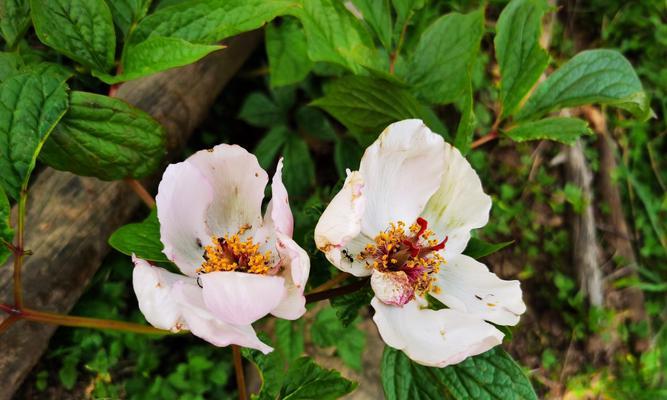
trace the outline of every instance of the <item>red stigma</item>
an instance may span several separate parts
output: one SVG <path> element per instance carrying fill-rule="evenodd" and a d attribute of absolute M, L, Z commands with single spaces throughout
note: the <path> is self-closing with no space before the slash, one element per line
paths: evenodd
<path fill-rule="evenodd" d="M 428 222 L 424 219 L 420 217 L 418 217 L 416 221 L 416 223 L 420 226 L 420 230 L 416 233 L 416 238 L 419 238 L 426 230 L 428 226 Z"/>
<path fill-rule="evenodd" d="M 436 245 L 429 248 L 429 250 L 434 251 L 436 251 L 444 249 L 446 244 L 448 240 L 448 236 L 446 236 L 443 241 Z"/>
<path fill-rule="evenodd" d="M 420 251 L 421 251 L 421 247 L 415 242 L 405 239 L 402 243 L 409 247 L 409 250 L 411 257 L 416 257 L 418 256 Z"/>

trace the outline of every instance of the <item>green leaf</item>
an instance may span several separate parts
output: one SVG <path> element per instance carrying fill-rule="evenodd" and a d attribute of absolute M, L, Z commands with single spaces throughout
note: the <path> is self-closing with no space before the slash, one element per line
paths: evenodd
<path fill-rule="evenodd" d="M 348 76 L 332 82 L 325 96 L 315 100 L 310 104 L 323 109 L 337 119 L 353 132 L 366 134 L 361 141 L 362 146 L 372 142 L 383 129 L 393 122 L 409 118 L 421 118 L 426 120 L 423 106 L 407 90 L 387 81 L 368 77 L 354 76 Z"/>
<path fill-rule="evenodd" d="M 540 84 L 516 116 L 517 120 L 534 119 L 556 109 L 594 103 L 610 105 L 624 109 L 630 112 L 638 118 L 645 119 L 649 117 L 651 113 L 648 96 L 644 92 L 640 81 L 631 64 L 617 51 L 602 49 L 585 51 L 578 54 L 558 69 Z"/>
<path fill-rule="evenodd" d="M 228 37 L 258 28 L 277 16 L 286 14 L 300 5 L 298 1 L 292 0 L 197 0 L 184 2 L 161 8 L 140 21 L 135 30 L 131 33 L 129 41 L 134 44 L 145 40 L 151 36 L 157 36 L 179 38 L 196 44 L 209 44 L 218 42 Z"/>
<path fill-rule="evenodd" d="M 14 48 L 17 42 L 26 32 L 30 25 L 30 8 L 28 0 L 0 0 L 0 33 L 7 44 L 7 48 Z"/>
<path fill-rule="evenodd" d="M 592 134 L 587 122 L 578 118 L 558 117 L 553 117 L 535 121 L 528 121 L 519 123 L 518 125 L 503 133 L 513 140 L 519 142 L 530 140 L 552 140 L 571 145 L 581 136 Z"/>
<path fill-rule="evenodd" d="M 383 64 L 370 36 L 359 20 L 355 18 L 351 12 L 347 10 L 342 2 L 335 0 L 309 0 L 304 2 L 303 9 L 294 14 L 302 20 L 307 39 L 309 57 L 312 61 L 321 62 L 328 62 L 343 66 L 355 73 L 361 73 L 365 66 L 378 69 L 382 68 Z"/>
<path fill-rule="evenodd" d="M 307 134 L 321 140 L 328 141 L 333 141 L 337 139 L 337 136 L 334 130 L 324 113 L 314 107 L 304 106 L 297 111 L 296 118 L 299 129 L 303 131 Z"/>
<path fill-rule="evenodd" d="M 123 68 L 121 74 L 113 76 L 102 73 L 92 73 L 106 83 L 113 84 L 138 78 L 169 69 L 190 64 L 195 62 L 214 51 L 223 49 L 225 46 L 213 45 L 194 44 L 181 39 L 156 36 L 152 36 L 148 39 L 137 44 L 130 44 L 126 46 L 122 62 Z"/>
<path fill-rule="evenodd" d="M 253 92 L 247 96 L 243 104 L 239 113 L 239 118 L 251 125 L 261 127 L 265 127 L 270 128 L 285 123 L 286 119 L 285 111 L 272 100 L 263 93 L 259 92 Z"/>
<path fill-rule="evenodd" d="M 285 126 L 281 125 L 280 126 L 273 128 L 265 135 L 261 139 L 256 146 L 253 152 L 257 158 L 262 168 L 266 169 L 270 167 L 282 147 L 287 140 L 291 133 Z"/>
<path fill-rule="evenodd" d="M 439 18 L 426 29 L 421 36 L 416 49 L 409 62 L 407 79 L 421 97 L 432 103 L 442 104 L 455 101 L 463 94 L 468 84 L 471 68 L 479 49 L 481 39 L 484 32 L 484 17 L 483 8 L 468 14 L 451 13 Z"/>
<path fill-rule="evenodd" d="M 360 309 L 369 305 L 372 298 L 375 295 L 368 284 L 361 289 L 355 292 L 341 296 L 335 297 L 330 299 L 330 302 L 343 326 L 348 326 L 357 318 Z"/>
<path fill-rule="evenodd" d="M 502 117 L 512 115 L 522 100 L 537 81 L 548 65 L 549 55 L 547 51 L 541 47 L 539 42 L 542 29 L 542 18 L 548 8 L 546 0 L 513 0 L 503 9 L 496 26 L 497 33 L 494 40 L 495 48 L 501 75 L 500 88 L 500 99 L 502 106 Z"/>
<path fill-rule="evenodd" d="M 68 105 L 67 85 L 63 81 L 48 75 L 39 75 L 28 73 L 23 73 L 11 77 L 0 85 L 0 183 L 9 197 L 17 200 L 21 189 L 27 187 L 29 178 L 41 149 L 54 127 L 66 112 Z"/>
<path fill-rule="evenodd" d="M 270 85 L 274 87 L 290 85 L 304 80 L 312 68 L 313 64 L 309 58 L 307 52 L 307 45 L 305 33 L 299 24 L 298 20 L 291 18 L 284 18 L 280 25 L 273 24 L 269 24 L 266 29 L 266 48 L 270 69 Z"/>
<path fill-rule="evenodd" d="M 23 61 L 19 55 L 15 52 L 0 52 L 0 82 L 1 82 L 18 73 L 20 68 L 23 66 Z"/>
<path fill-rule="evenodd" d="M 315 399 L 322 400 L 337 399 L 351 392 L 356 388 L 357 384 L 342 377 L 338 371 L 323 368 L 306 356 L 297 360 L 291 365 L 285 378 L 285 382 L 280 392 L 280 399 L 285 400 L 310 400 Z"/>
<path fill-rule="evenodd" d="M 494 253 L 514 243 L 514 241 L 510 241 L 497 243 L 489 243 L 483 240 L 476 238 L 471 238 L 462 254 L 467 255 L 472 258 L 479 259 L 486 256 Z"/>
<path fill-rule="evenodd" d="M 409 399 L 414 400 L 452 399 L 459 400 L 536 400 L 537 397 L 528 379 L 518 365 L 505 351 L 498 347 L 477 356 L 471 357 L 458 364 L 442 368 L 432 368 L 423 366 L 413 362 L 400 351 L 386 347 L 383 355 L 382 366 L 382 382 L 387 400 Z"/>
<path fill-rule="evenodd" d="M 313 343 L 321 347 L 329 347 L 334 346 L 339 356 L 346 365 L 354 370 L 361 371 L 362 365 L 362 355 L 366 340 L 364 333 L 355 326 L 349 326 L 343 325 L 336 315 L 336 310 L 332 308 L 325 308 L 318 313 L 311 328 L 311 336 Z"/>
<path fill-rule="evenodd" d="M 461 112 L 461 117 L 456 132 L 454 144 L 464 156 L 466 155 L 470 149 L 476 123 L 476 117 L 474 113 L 474 95 L 471 81 L 469 79 L 469 84 L 460 103 Z"/>
<path fill-rule="evenodd" d="M 10 219 L 11 210 L 10 203 L 4 190 L 0 185 L 0 266 L 3 265 L 11 254 L 11 252 L 7 245 L 12 243 L 14 235 L 14 231 L 11 226 Z"/>
<path fill-rule="evenodd" d="M 114 22 L 121 32 L 124 38 L 126 37 L 132 26 L 145 16 L 151 3 L 151 0 L 105 0 L 110 9 L 112 16 Z"/>
<path fill-rule="evenodd" d="M 163 245 L 160 239 L 160 225 L 157 216 L 157 210 L 153 209 L 147 218 L 143 222 L 128 224 L 117 229 L 110 237 L 108 241 L 113 248 L 122 253 L 130 256 L 134 253 L 139 258 L 150 261 L 170 263 L 170 262 L 163 253 Z"/>
<path fill-rule="evenodd" d="M 39 159 L 56 169 L 69 171 L 79 175 L 92 176 L 105 180 L 113 180 L 127 178 L 142 178 L 154 171 L 158 166 L 165 153 L 166 136 L 163 127 L 149 115 L 119 99 L 90 93 L 73 91 L 70 98 L 70 108 L 45 144 Z"/>
<path fill-rule="evenodd" d="M 115 46 L 115 34 L 110 10 L 104 0 L 30 0 L 33 22 L 40 41 L 87 67 L 102 72 L 108 71 L 114 66 Z"/>
<path fill-rule="evenodd" d="M 290 195 L 299 196 L 305 195 L 315 183 L 315 166 L 306 143 L 303 139 L 293 134 L 288 139 L 284 147 L 283 153 L 284 159 L 284 168 L 283 179 L 286 187 Z"/>
<path fill-rule="evenodd" d="M 353 0 L 352 2 L 358 9 L 361 13 L 365 22 L 371 27 L 386 50 L 392 50 L 392 25 L 391 8 L 388 0 Z"/>
<path fill-rule="evenodd" d="M 304 320 L 302 319 L 294 321 L 290 321 L 282 319 L 276 319 L 275 323 L 276 345 L 277 349 L 281 352 L 284 360 L 289 364 L 301 356 L 304 352 Z"/>
<path fill-rule="evenodd" d="M 51 62 L 40 62 L 38 63 L 28 64 L 22 67 L 19 72 L 24 73 L 30 73 L 38 75 L 48 75 L 59 80 L 59 81 L 64 82 L 73 76 L 73 71 L 64 65 Z"/>
<path fill-rule="evenodd" d="M 334 161 L 339 177 L 344 178 L 347 176 L 346 169 L 357 170 L 359 166 L 364 150 L 356 141 L 348 137 L 344 137 L 336 140 L 334 148 Z"/>

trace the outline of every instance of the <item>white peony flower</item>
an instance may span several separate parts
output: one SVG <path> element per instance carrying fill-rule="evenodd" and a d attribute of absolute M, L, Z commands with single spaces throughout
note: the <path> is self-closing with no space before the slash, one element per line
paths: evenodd
<path fill-rule="evenodd" d="M 470 238 L 471 229 L 480 228 L 488 222 L 491 200 L 483 191 L 479 177 L 460 152 L 426 127 L 421 120 L 405 120 L 390 125 L 365 152 L 358 171 L 349 172 L 344 186 L 327 207 L 315 229 L 315 240 L 318 247 L 337 268 L 359 277 L 369 276 L 375 296 L 371 302 L 375 311 L 374 320 L 384 341 L 391 347 L 404 351 L 412 360 L 427 366 L 442 367 L 460 362 L 468 357 L 482 353 L 501 343 L 504 335 L 491 324 L 515 325 L 526 309 L 518 281 L 502 280 L 488 270 L 485 265 L 462 253 Z M 449 307 L 438 311 L 429 309 L 426 298 L 428 293 Z"/>
<path fill-rule="evenodd" d="M 185 329 L 217 346 L 235 344 L 268 353 L 273 349 L 259 340 L 251 324 L 268 314 L 291 320 L 300 318 L 305 311 L 304 287 L 308 278 L 310 265 L 307 253 L 292 240 L 293 220 L 286 190 L 281 180 L 282 158 L 279 163 L 271 185 L 273 196 L 262 218 L 261 207 L 268 176 L 258 163 L 256 157 L 240 147 L 221 144 L 209 150 L 199 151 L 183 162 L 170 165 L 164 173 L 156 198 L 161 239 L 166 257 L 175 263 L 183 275 L 172 273 L 134 257 L 133 285 L 142 312 L 149 323 L 158 328 L 176 331 Z"/>

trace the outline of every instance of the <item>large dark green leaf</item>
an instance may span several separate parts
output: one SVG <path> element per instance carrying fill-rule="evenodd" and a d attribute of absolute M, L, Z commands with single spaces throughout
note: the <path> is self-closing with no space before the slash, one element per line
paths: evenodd
<path fill-rule="evenodd" d="M 125 225 L 114 232 L 109 239 L 109 244 L 115 249 L 122 253 L 129 255 L 135 254 L 138 257 L 145 260 L 168 263 L 170 262 L 163 253 L 163 245 L 160 240 L 160 226 L 157 217 L 157 212 L 155 208 L 143 222 Z"/>
<path fill-rule="evenodd" d="M 286 120 L 286 113 L 284 109 L 279 106 L 276 102 L 261 92 L 253 92 L 246 97 L 239 113 L 239 118 L 254 126 L 269 128 L 285 124 Z"/>
<path fill-rule="evenodd" d="M 71 93 L 70 108 L 45 144 L 40 156 L 41 160 L 57 169 L 70 171 L 79 175 L 92 176 L 105 180 L 111 180 L 127 178 L 141 178 L 154 171 L 165 154 L 165 133 L 161 125 L 145 112 L 131 106 L 120 99 L 89 93 L 76 91 Z"/>
<path fill-rule="evenodd" d="M 360 371 L 362 367 L 362 356 L 366 341 L 364 333 L 355 326 L 351 325 L 344 325 L 338 318 L 336 314 L 336 310 L 332 308 L 325 308 L 318 313 L 311 327 L 311 336 L 313 343 L 321 347 L 335 347 L 338 355 L 347 366 L 355 370 Z"/>
<path fill-rule="evenodd" d="M 549 56 L 546 50 L 541 47 L 539 42 L 542 29 L 542 18 L 548 7 L 546 0 L 513 0 L 503 10 L 498 20 L 496 28 L 497 32 L 494 42 L 501 76 L 500 87 L 500 98 L 503 116 L 512 115 L 521 101 L 538 79 L 549 63 Z"/>
<path fill-rule="evenodd" d="M 9 201 L 1 185 L 0 187 L 0 266 L 3 265 L 11 253 L 8 246 L 13 240 L 14 232 L 10 224 L 10 216 L 11 210 Z"/>
<path fill-rule="evenodd" d="M 104 0 L 30 0 L 33 22 L 39 39 L 47 45 L 89 68 L 103 72 L 109 71 L 114 65 L 116 38 L 110 10 Z"/>
<path fill-rule="evenodd" d="M 338 399 L 354 390 L 357 384 L 342 377 L 338 371 L 323 368 L 306 356 L 295 361 L 290 367 L 285 378 L 284 384 L 280 392 L 280 400 L 309 400 L 316 399 L 321 400 Z"/>
<path fill-rule="evenodd" d="M 284 18 L 280 25 L 268 24 L 266 31 L 266 50 L 269 62 L 270 70 L 270 83 L 272 87 L 284 86 L 296 83 L 301 81 L 307 76 L 311 69 L 313 64 L 309 58 L 307 52 L 307 45 L 305 33 L 296 19 L 290 18 Z"/>
<path fill-rule="evenodd" d="M 284 359 L 288 365 L 303 355 L 305 346 L 304 339 L 304 321 L 303 319 L 292 321 L 281 319 L 276 319 L 275 323 L 276 345 L 277 351 L 281 352 Z"/>
<path fill-rule="evenodd" d="M 389 0 L 353 0 L 352 2 L 358 9 L 360 11 L 364 21 L 371 27 L 377 36 L 381 43 L 387 50 L 391 50 L 392 46 L 392 22 L 391 9 Z"/>
<path fill-rule="evenodd" d="M 263 169 L 268 169 L 271 165 L 287 140 L 292 133 L 283 125 L 280 125 L 270 130 L 266 135 L 265 134 L 257 144 L 253 152 L 256 156 Z"/>
<path fill-rule="evenodd" d="M 30 25 L 30 9 L 28 0 L 0 0 L 0 33 L 5 40 L 9 48 L 13 48 L 18 40 L 22 37 Z"/>
<path fill-rule="evenodd" d="M 290 195 L 300 196 L 305 195 L 315 182 L 315 166 L 310 154 L 308 147 L 305 141 L 293 133 L 287 140 L 283 149 L 284 163 L 284 168 L 283 179 L 286 187 Z"/>
<path fill-rule="evenodd" d="M 471 357 L 458 364 L 443 368 L 432 368 L 423 366 L 413 362 L 400 351 L 386 346 L 382 362 L 382 381 L 387 400 L 431 400 L 444 399 L 467 400 L 536 400 L 537 397 L 529 381 L 521 369 L 507 353 L 498 347 L 477 356 Z"/>
<path fill-rule="evenodd" d="M 0 85 L 0 183 L 4 188 L 7 195 L 11 198 L 18 199 L 21 188 L 26 188 L 39 153 L 44 143 L 55 126 L 65 113 L 68 106 L 67 86 L 63 81 L 53 76 L 43 74 L 23 73 L 11 77 Z"/>
<path fill-rule="evenodd" d="M 432 103 L 447 103 L 455 101 L 463 94 L 469 82 L 470 71 L 474 60 L 478 52 L 482 36 L 484 32 L 484 14 L 482 9 L 467 14 L 451 13 L 438 19 L 424 31 L 409 63 L 407 81 L 412 84 L 421 97 Z"/>
<path fill-rule="evenodd" d="M 516 115 L 517 119 L 534 119 L 556 109 L 594 103 L 611 105 L 627 110 L 639 118 L 647 119 L 651 112 L 648 98 L 631 64 L 617 51 L 601 49 L 585 51 L 578 54 L 549 76 L 545 81 L 540 84 L 521 110 Z"/>
<path fill-rule="evenodd" d="M 512 140 L 520 142 L 530 140 L 551 140 L 561 142 L 567 144 L 573 144 L 579 136 L 593 134 L 586 121 L 577 118 L 559 117 L 553 117 L 535 121 L 521 122 L 516 126 L 504 132 L 506 136 L 510 137 Z"/>
<path fill-rule="evenodd" d="M 136 23 L 145 16 L 151 3 L 151 0 L 105 0 L 111 11 L 114 22 L 124 36 L 128 34 L 132 25 Z"/>

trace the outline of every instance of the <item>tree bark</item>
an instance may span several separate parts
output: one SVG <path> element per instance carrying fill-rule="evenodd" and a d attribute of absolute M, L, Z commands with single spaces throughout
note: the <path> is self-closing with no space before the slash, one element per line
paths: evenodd
<path fill-rule="evenodd" d="M 141 202 L 123 181 L 106 182 L 46 168 L 38 177 L 30 189 L 26 220 L 26 246 L 34 254 L 26 257 L 23 269 L 23 282 L 26 306 L 31 308 L 67 314 L 77 301 L 108 251 L 107 239 L 111 233 L 134 215 Z M 220 91 L 238 70 L 259 42 L 261 31 L 253 31 L 229 39 L 225 50 L 214 53 L 194 64 L 123 84 L 116 96 L 152 114 L 166 129 L 168 138 L 168 159 L 178 155 L 189 137 L 204 118 Z M 27 321 L 19 321 L 9 328 L 0 338 L 0 399 L 9 399 L 44 352 L 56 327 Z M 9 263 L 0 269 L 0 301 L 8 303 L 12 302 L 12 267 Z"/>

